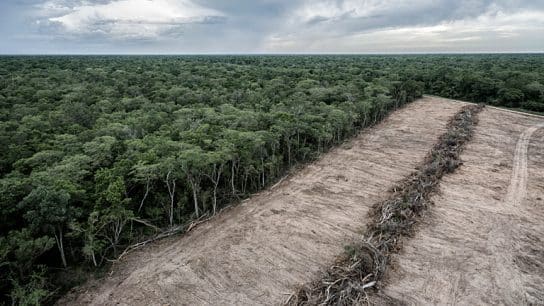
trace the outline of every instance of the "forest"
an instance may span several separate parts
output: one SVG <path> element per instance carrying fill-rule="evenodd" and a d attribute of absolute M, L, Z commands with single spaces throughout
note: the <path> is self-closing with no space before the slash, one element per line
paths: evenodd
<path fill-rule="evenodd" d="M 295 166 L 314 160 L 331 148 L 386 117 L 389 112 L 426 94 L 544 113 L 544 55 L 503 54 L 499 55 L 416 55 L 372 56 L 368 55 L 212 56 L 0 56 L 0 303 L 34 305 L 53 302 L 62 293 L 85 280 L 88 275 L 101 272 L 129 246 L 158 234 L 174 230 L 194 220 L 216 214 L 221 210 L 276 182 Z"/>

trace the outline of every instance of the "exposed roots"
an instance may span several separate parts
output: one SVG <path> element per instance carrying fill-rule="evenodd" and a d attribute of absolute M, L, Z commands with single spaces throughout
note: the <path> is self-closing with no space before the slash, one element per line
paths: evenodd
<path fill-rule="evenodd" d="M 375 288 L 386 270 L 391 254 L 399 250 L 401 246 L 400 241 L 403 237 L 411 235 L 418 220 L 422 213 L 430 204 L 430 196 L 437 191 L 439 183 L 444 174 L 453 172 L 461 163 L 459 156 L 468 140 L 472 137 L 474 127 L 477 123 L 477 115 L 484 106 L 478 105 L 467 105 L 460 110 L 450 121 L 447 126 L 447 131 L 441 137 L 429 153 L 420 167 L 393 188 L 391 196 L 386 200 L 375 205 L 370 213 L 371 221 L 367 231 L 358 243 L 348 246 L 344 255 L 337 260 L 336 264 L 328 269 L 320 280 L 302 287 L 286 301 L 286 305 L 348 305 L 368 303 L 368 295 L 370 288 Z"/>

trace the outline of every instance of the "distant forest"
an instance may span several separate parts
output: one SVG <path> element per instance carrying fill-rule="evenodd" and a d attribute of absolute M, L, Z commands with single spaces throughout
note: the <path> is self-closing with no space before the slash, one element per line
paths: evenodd
<path fill-rule="evenodd" d="M 180 228 L 193 220 L 215 214 L 222 208 L 274 183 L 295 165 L 313 160 L 332 147 L 382 119 L 390 112 L 426 93 L 451 98 L 544 113 L 544 55 L 416 55 L 394 56 L 300 56 L 110 56 L 0 57 L 0 303 L 34 305 L 51 302 L 66 290 L 83 281 L 90 272 L 102 270 L 129 246 L 159 233 Z"/>

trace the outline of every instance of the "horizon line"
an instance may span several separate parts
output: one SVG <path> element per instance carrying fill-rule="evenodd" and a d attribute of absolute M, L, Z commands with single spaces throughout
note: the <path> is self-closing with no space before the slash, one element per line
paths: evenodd
<path fill-rule="evenodd" d="M 500 54 L 506 55 L 511 54 L 544 54 L 544 50 L 542 51 L 468 51 L 452 51 L 424 52 L 426 51 L 416 52 L 191 52 L 169 53 L 118 53 L 114 52 L 110 53 L 29 53 L 0 53 L 0 56 L 190 56 L 188 55 L 197 56 L 210 56 L 233 55 L 244 56 L 252 55 L 256 56 L 277 55 L 281 56 L 298 55 L 479 55 L 477 54 L 483 55 L 487 54 L 491 55 Z"/>

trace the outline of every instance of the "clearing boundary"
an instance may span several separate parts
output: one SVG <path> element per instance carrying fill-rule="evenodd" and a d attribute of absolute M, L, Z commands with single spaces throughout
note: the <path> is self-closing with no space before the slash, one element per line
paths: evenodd
<path fill-rule="evenodd" d="M 425 97 L 393 113 L 377 126 L 366 130 L 351 141 L 328 153 L 319 160 L 284 180 L 275 188 L 263 191 L 242 204 L 227 210 L 215 218 L 180 237 L 169 238 L 128 254 L 121 263 L 115 266 L 110 277 L 87 284 L 61 300 L 59 304 L 127 305 L 146 305 L 183 304 L 187 305 L 218 304 L 277 304 L 286 300 L 296 287 L 318 277 L 343 251 L 344 246 L 357 239 L 373 204 L 386 198 L 391 187 L 412 172 L 445 130 L 448 120 L 465 104 Z"/>

